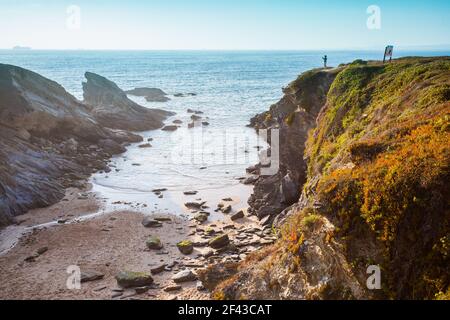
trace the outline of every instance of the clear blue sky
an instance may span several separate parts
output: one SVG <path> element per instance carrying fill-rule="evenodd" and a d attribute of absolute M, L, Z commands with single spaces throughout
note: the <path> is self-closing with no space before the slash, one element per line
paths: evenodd
<path fill-rule="evenodd" d="M 389 0 L 339 0 L 333 1 L 307 0 L 127 0 L 0 0 L 0 48 L 10 48 L 17 45 L 28 46 L 38 49 L 218 49 L 274 49 L 279 50 L 300 49 L 371 49 L 390 44 L 405 48 L 423 46 L 450 49 L 450 0 L 436 0 Z M 377 5 L 381 10 L 381 30 L 369 30 L 366 23 L 369 16 L 366 9 L 371 5 Z M 66 23 L 69 16 L 66 11 L 69 5 L 77 5 L 81 10 L 81 20 L 80 29 L 69 29 Z"/>

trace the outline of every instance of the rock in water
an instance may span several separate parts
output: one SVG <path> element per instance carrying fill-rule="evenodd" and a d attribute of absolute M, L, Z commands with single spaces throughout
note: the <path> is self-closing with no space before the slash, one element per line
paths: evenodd
<path fill-rule="evenodd" d="M 178 126 L 172 125 L 168 125 L 164 127 L 163 126 L 162 131 L 167 131 L 172 132 L 178 130 Z"/>
<path fill-rule="evenodd" d="M 186 203 L 185 204 L 186 208 L 191 209 L 197 209 L 197 210 L 202 208 L 206 203 L 207 202 L 188 202 Z"/>
<path fill-rule="evenodd" d="M 169 116 L 174 114 L 162 110 L 150 109 L 140 106 L 128 98 L 125 92 L 120 89 L 115 83 L 101 76 L 94 73 L 86 72 L 85 76 L 88 81 L 83 83 L 83 88 L 84 102 L 93 108 L 92 112 L 96 120 L 102 125 L 110 128 L 134 131 L 146 131 L 163 127 L 163 121 Z"/>
<path fill-rule="evenodd" d="M 231 212 L 232 210 L 232 206 L 230 205 L 227 206 L 222 209 L 222 212 L 226 214 L 227 214 Z"/>
<path fill-rule="evenodd" d="M 172 280 L 176 283 L 181 283 L 195 281 L 197 280 L 197 276 L 191 271 L 189 270 L 185 270 L 175 274 L 172 278 Z"/>
<path fill-rule="evenodd" d="M 122 271 L 116 276 L 116 280 L 119 286 L 123 288 L 130 288 L 143 287 L 152 285 L 154 281 L 151 275 L 147 273 L 143 272 Z"/>
<path fill-rule="evenodd" d="M 182 241 L 177 244 L 177 246 L 180 252 L 186 255 L 191 255 L 194 249 L 193 243 L 191 241 L 185 240 L 187 241 Z"/>
<path fill-rule="evenodd" d="M 241 219 L 245 217 L 244 213 L 242 210 L 237 213 L 231 216 L 231 220 L 234 221 Z"/>
<path fill-rule="evenodd" d="M 160 89 L 154 88 L 147 88 L 143 87 L 145 88 L 136 88 L 132 90 L 126 91 L 127 94 L 140 97 L 145 97 L 145 99 L 149 102 L 166 102 L 171 100 L 167 97 L 167 93 Z"/>
<path fill-rule="evenodd" d="M 221 235 L 213 239 L 209 242 L 209 246 L 213 248 L 214 249 L 220 249 L 228 245 L 230 242 L 229 238 L 227 234 L 223 234 L 225 235 Z"/>

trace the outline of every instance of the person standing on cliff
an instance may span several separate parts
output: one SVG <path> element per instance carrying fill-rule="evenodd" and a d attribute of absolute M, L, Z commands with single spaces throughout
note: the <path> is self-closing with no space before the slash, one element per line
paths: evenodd
<path fill-rule="evenodd" d="M 328 58 L 326 54 L 322 59 L 323 59 L 324 63 L 324 68 L 327 68 L 327 64 Z"/>

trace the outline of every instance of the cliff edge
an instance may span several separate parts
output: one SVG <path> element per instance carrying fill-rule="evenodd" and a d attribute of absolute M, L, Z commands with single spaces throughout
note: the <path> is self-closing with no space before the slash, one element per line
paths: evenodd
<path fill-rule="evenodd" d="M 217 299 L 431 299 L 448 297 L 450 277 L 450 210 L 448 206 L 450 173 L 450 57 L 435 58 L 403 58 L 384 65 L 378 62 L 358 61 L 329 70 L 315 70 L 304 74 L 288 88 L 283 100 L 266 113 L 251 120 L 255 127 L 281 128 L 282 152 L 282 173 L 275 177 L 261 177 L 260 181 L 275 179 L 273 187 L 265 186 L 265 197 L 257 184 L 253 202 L 260 200 L 253 210 L 255 214 L 265 211 L 261 216 L 273 216 L 279 241 L 273 246 L 249 257 L 239 268 L 237 274 L 220 285 L 213 295 Z M 281 179 L 285 173 L 291 174 L 298 187 L 298 199 L 292 204 L 279 202 Z M 381 290 L 369 290 L 367 286 L 368 271 L 372 265 L 381 269 Z M 279 206 L 272 210 L 273 203 Z"/>

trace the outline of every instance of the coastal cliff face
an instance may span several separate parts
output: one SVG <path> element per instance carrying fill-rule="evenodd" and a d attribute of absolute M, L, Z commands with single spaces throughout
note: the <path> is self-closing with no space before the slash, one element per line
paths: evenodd
<path fill-rule="evenodd" d="M 304 74 L 284 89 L 284 97 L 268 111 L 251 119 L 251 126 L 257 129 L 278 129 L 280 134 L 280 169 L 277 175 L 271 176 L 261 176 L 255 183 L 254 192 L 249 201 L 251 207 L 250 211 L 261 219 L 265 218 L 266 223 L 271 223 L 288 207 L 296 203 L 300 197 L 301 187 L 306 181 L 306 171 L 307 165 L 303 157 L 309 130 L 315 127 L 318 114 L 325 103 L 328 91 L 339 70 L 331 69 L 327 70 L 313 70 Z M 259 167 L 257 166 L 252 173 L 259 174 Z"/>
<path fill-rule="evenodd" d="M 277 216 L 279 239 L 274 246 L 251 256 L 241 265 L 236 275 L 220 285 L 213 294 L 216 299 L 431 299 L 448 297 L 450 277 L 450 210 L 448 204 L 449 195 L 450 133 L 450 57 L 439 58 L 408 58 L 396 60 L 389 64 L 360 61 L 331 70 L 314 70 L 303 75 L 285 91 L 286 97 L 268 112 L 251 120 L 255 127 L 285 127 L 285 123 L 290 125 L 288 130 L 281 134 L 281 140 L 291 140 L 291 132 L 299 133 L 294 142 L 283 142 L 281 152 L 294 155 L 291 162 L 287 155 L 281 159 L 284 172 L 296 172 L 299 199 L 279 216 L 280 206 L 272 214 Z M 379 266 L 381 271 L 382 290 L 367 290 L 368 266 Z M 279 194 L 280 182 L 280 176 L 260 180 L 274 179 L 273 189 L 267 186 L 265 203 L 271 207 L 274 201 L 271 197 Z M 298 110 L 296 98 L 314 102 L 304 104 Z M 255 197 L 261 198 L 262 194 L 257 184 Z M 255 207 L 255 214 L 264 210 L 264 205 Z M 315 125 L 310 122 L 309 117 L 315 117 Z M 302 134 L 309 130 L 307 140 Z M 314 83 L 311 78 L 321 79 Z"/>
<path fill-rule="evenodd" d="M 111 156 L 125 151 L 124 144 L 142 141 L 141 137 L 126 131 L 111 129 L 115 126 L 103 125 L 96 120 L 99 114 L 97 110 L 80 102 L 64 90 L 62 86 L 33 72 L 14 66 L 0 64 L 0 227 L 13 222 L 14 217 L 34 208 L 49 206 L 62 199 L 66 188 L 71 187 L 83 188 L 85 179 L 94 172 L 100 170 L 108 171 L 107 162 Z M 149 111 L 152 115 L 151 119 L 144 116 L 138 121 L 131 123 L 133 130 L 162 126 L 161 121 L 168 113 L 161 111 Z M 96 86 L 97 95 L 110 96 L 108 91 Z M 111 99 L 111 103 L 118 101 L 118 108 L 128 107 L 120 104 L 126 97 L 121 100 Z M 145 108 L 132 103 L 131 107 L 136 109 L 136 113 Z M 103 112 L 106 118 L 108 109 Z"/>
<path fill-rule="evenodd" d="M 109 128 L 134 131 L 144 131 L 157 129 L 163 127 L 163 120 L 174 113 L 156 109 L 148 109 L 137 104 L 128 98 L 126 93 L 122 90 L 113 82 L 97 74 L 86 72 L 85 76 L 88 81 L 83 83 L 84 103 L 92 107 L 92 113 L 94 117 L 101 125 Z"/>

